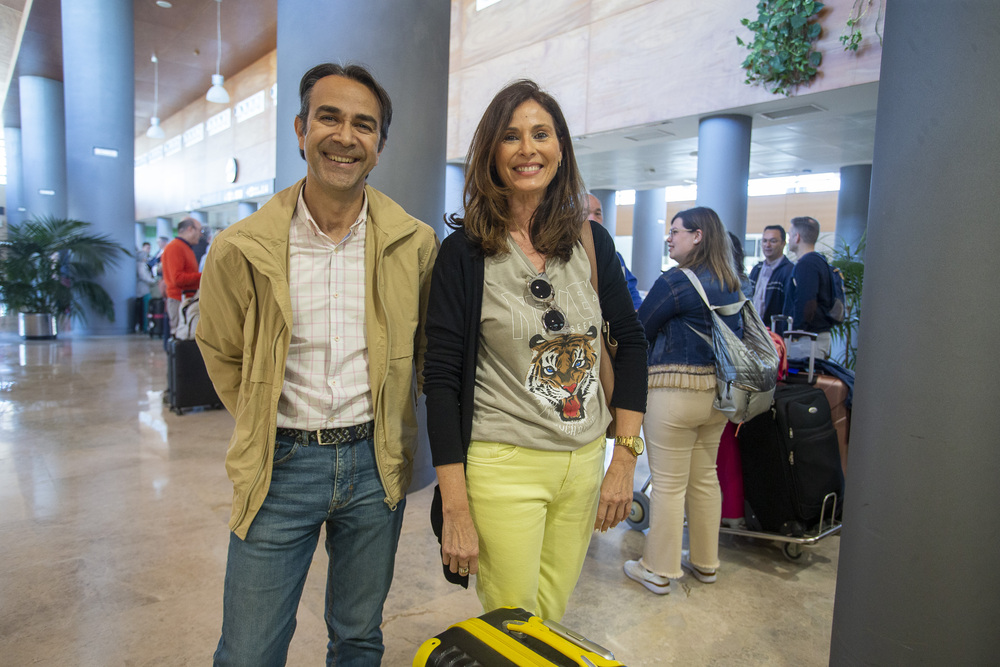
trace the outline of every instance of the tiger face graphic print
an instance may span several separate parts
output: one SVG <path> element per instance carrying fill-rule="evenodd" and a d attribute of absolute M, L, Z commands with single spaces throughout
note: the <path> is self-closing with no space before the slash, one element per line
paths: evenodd
<path fill-rule="evenodd" d="M 541 335 L 535 335 L 528 342 L 534 354 L 524 383 L 528 391 L 545 406 L 550 406 L 556 410 L 562 423 L 577 423 L 587 419 L 586 402 L 597 390 L 599 378 L 597 364 L 598 357 L 593 345 L 599 333 L 592 325 L 585 334 L 561 334 L 548 339 Z"/>

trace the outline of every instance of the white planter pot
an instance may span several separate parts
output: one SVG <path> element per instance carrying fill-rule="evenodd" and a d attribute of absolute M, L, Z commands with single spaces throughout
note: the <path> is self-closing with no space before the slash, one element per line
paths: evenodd
<path fill-rule="evenodd" d="M 57 321 L 55 317 L 47 314 L 31 313 L 19 313 L 18 318 L 18 324 L 19 334 L 26 339 L 52 339 L 56 338 L 58 332 Z"/>

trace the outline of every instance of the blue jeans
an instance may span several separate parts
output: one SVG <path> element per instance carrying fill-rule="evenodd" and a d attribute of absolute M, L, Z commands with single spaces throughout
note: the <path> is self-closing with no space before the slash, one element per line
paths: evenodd
<path fill-rule="evenodd" d="M 405 501 L 401 501 L 394 512 L 388 507 L 375 463 L 372 439 L 338 446 L 309 445 L 302 435 L 297 437 L 277 436 L 273 471 L 269 491 L 244 540 L 231 533 L 225 582 L 223 626 L 214 665 L 284 665 L 295 626 L 298 604 L 322 526 L 326 524 L 326 549 L 329 557 L 325 618 L 328 628 L 327 666 L 379 666 L 384 649 L 381 630 L 382 608 L 390 587 Z"/>

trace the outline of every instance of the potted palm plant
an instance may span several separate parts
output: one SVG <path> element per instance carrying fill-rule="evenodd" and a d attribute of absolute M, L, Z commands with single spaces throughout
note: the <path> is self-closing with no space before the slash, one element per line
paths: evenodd
<path fill-rule="evenodd" d="M 18 312 L 20 334 L 26 338 L 53 338 L 57 335 L 59 317 L 86 319 L 85 306 L 114 322 L 113 302 L 106 290 L 96 281 L 108 267 L 117 264 L 122 255 L 130 255 L 126 249 L 106 236 L 89 233 L 90 223 L 71 219 L 46 217 L 8 226 L 8 239 L 0 244 L 0 297 L 8 312 Z"/>

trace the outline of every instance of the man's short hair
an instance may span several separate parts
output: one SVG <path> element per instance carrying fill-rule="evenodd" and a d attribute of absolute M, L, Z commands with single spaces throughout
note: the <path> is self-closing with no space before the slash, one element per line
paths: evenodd
<path fill-rule="evenodd" d="M 366 86 L 375 96 L 380 108 L 378 152 L 381 152 L 387 139 L 388 131 L 392 117 L 392 104 L 388 94 L 365 67 L 355 64 L 342 65 L 334 63 L 323 63 L 312 68 L 305 73 L 300 82 L 299 90 L 300 98 L 300 110 L 297 115 L 304 129 L 307 124 L 312 90 L 317 81 L 328 76 L 339 76 L 356 81 Z M 300 155 L 305 159 L 304 151 L 300 149 Z"/>
<path fill-rule="evenodd" d="M 820 229 L 820 225 L 818 221 L 811 217 L 807 216 L 796 217 L 791 220 L 790 226 L 795 228 L 804 243 L 808 245 L 815 245 L 818 240 Z"/>
<path fill-rule="evenodd" d="M 177 229 L 177 233 L 179 234 L 184 232 L 190 228 L 194 227 L 198 221 L 191 217 L 187 217 L 179 222 Z"/>
<path fill-rule="evenodd" d="M 777 231 L 780 235 L 782 243 L 786 243 L 786 231 L 782 226 L 778 225 L 769 225 L 764 228 L 763 232 L 768 230 Z"/>

